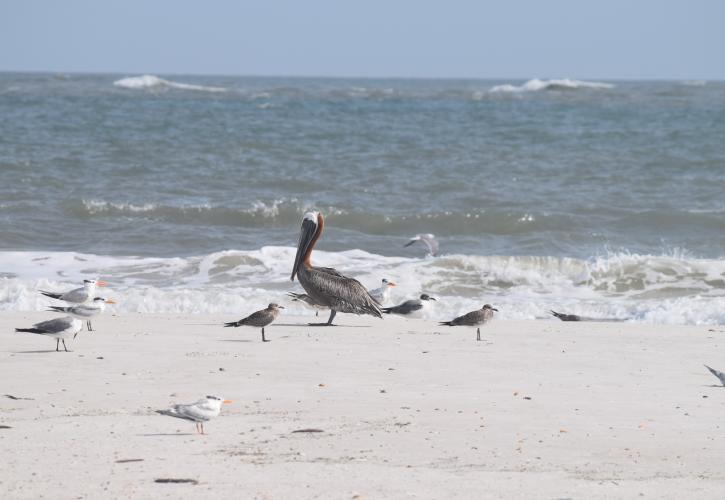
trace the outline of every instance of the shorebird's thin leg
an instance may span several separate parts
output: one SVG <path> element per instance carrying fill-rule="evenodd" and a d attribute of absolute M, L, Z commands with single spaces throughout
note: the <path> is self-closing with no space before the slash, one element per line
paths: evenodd
<path fill-rule="evenodd" d="M 87 330 L 90 331 L 94 331 L 91 324 L 91 320 L 87 320 Z"/>
<path fill-rule="evenodd" d="M 62 344 L 63 342 L 65 352 L 70 352 L 67 349 L 64 339 L 62 339 Z"/>
<path fill-rule="evenodd" d="M 332 322 L 336 314 L 336 312 L 333 308 L 327 322 L 325 323 L 309 323 L 310 326 L 335 326 Z"/>
<path fill-rule="evenodd" d="M 316 311 L 316 317 L 319 317 L 319 311 Z"/>
<path fill-rule="evenodd" d="M 478 327 L 477 330 L 477 341 L 481 341 L 480 331 L 480 327 Z"/>
<path fill-rule="evenodd" d="M 203 436 L 204 432 L 204 429 L 203 422 L 200 422 L 201 429 L 201 433 Z"/>
<path fill-rule="evenodd" d="M 56 352 L 60 351 L 59 350 L 59 346 L 60 340 L 58 337 L 56 340 Z"/>
<path fill-rule="evenodd" d="M 263 326 L 262 329 L 262 340 L 263 342 L 267 342 L 270 341 L 265 338 L 265 331 Z"/>

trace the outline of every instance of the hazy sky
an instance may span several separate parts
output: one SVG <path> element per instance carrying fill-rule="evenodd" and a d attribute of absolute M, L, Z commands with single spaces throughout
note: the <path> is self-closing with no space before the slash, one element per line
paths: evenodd
<path fill-rule="evenodd" d="M 611 79 L 624 78 L 725 79 L 725 0 L 539 0 L 515 1 L 313 0 L 222 1 L 217 0 L 0 0 L 0 70 L 86 72 L 282 75 L 519 78 L 552 77 Z"/>

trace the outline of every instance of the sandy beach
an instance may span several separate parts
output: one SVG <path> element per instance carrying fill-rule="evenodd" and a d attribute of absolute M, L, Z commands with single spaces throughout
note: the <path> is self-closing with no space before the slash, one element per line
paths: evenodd
<path fill-rule="evenodd" d="M 12 333 L 14 328 L 52 317 L 49 313 L 3 313 L 0 317 L 0 452 L 0 491 L 2 498 L 220 498 L 558 498 L 721 498 L 725 487 L 725 472 L 722 468 L 725 391 L 702 365 L 706 363 L 722 369 L 725 327 L 661 326 L 625 323 L 565 323 L 554 321 L 495 321 L 483 328 L 485 342 L 476 342 L 473 329 L 440 327 L 429 321 L 339 315 L 337 329 L 305 326 L 313 317 L 283 316 L 266 331 L 271 342 L 262 344 L 258 329 L 220 327 L 231 316 L 130 314 L 94 319 L 95 332 L 84 332 L 68 344 L 73 353 L 54 353 L 55 341 L 35 335 Z M 207 435 L 196 435 L 192 423 L 155 414 L 172 403 L 192 402 L 208 393 L 234 400 L 223 408 L 221 416 L 206 425 Z M 195 483 L 156 483 L 156 479 L 193 479 Z"/>

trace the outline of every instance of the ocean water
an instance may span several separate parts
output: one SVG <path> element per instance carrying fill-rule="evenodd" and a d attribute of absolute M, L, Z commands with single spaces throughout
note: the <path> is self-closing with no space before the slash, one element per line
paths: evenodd
<path fill-rule="evenodd" d="M 98 275 L 112 284 L 107 291 L 122 312 L 219 312 L 242 315 L 270 301 L 285 302 L 284 292 L 300 288 L 289 280 L 301 215 L 316 208 L 326 216 L 326 231 L 312 259 L 375 287 L 384 276 L 397 282 L 395 302 L 426 292 L 439 298 L 430 319 L 443 319 L 489 302 L 500 308 L 500 318 L 546 318 L 549 308 L 590 316 L 664 323 L 725 324 L 725 83 L 696 81 L 634 82 L 531 79 L 527 81 L 276 78 L 139 75 L 0 74 L 0 310 L 39 310 L 52 302 L 36 293 L 38 288 L 64 290 L 85 277 Z M 435 233 L 440 243 L 441 257 L 426 257 L 421 247 L 402 248 L 408 237 L 421 232 Z"/>

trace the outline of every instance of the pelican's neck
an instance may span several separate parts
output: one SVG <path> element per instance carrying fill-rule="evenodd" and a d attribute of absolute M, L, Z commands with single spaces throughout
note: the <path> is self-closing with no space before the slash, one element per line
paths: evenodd
<path fill-rule="evenodd" d="M 304 266 L 308 267 L 312 266 L 310 260 L 312 251 L 317 241 L 320 237 L 323 231 L 324 225 L 324 219 L 321 213 L 318 213 L 318 220 L 317 229 L 309 246 L 304 256 L 303 262 Z"/>

